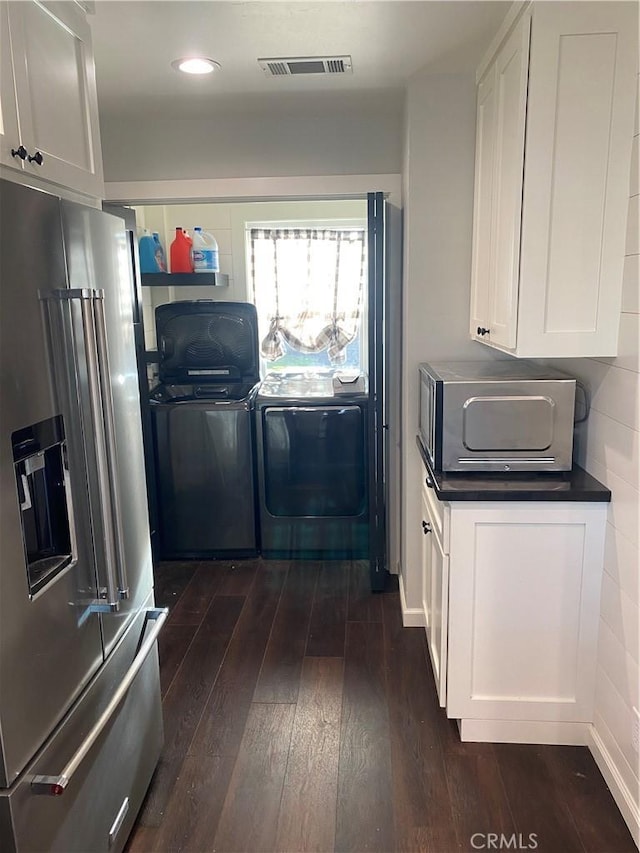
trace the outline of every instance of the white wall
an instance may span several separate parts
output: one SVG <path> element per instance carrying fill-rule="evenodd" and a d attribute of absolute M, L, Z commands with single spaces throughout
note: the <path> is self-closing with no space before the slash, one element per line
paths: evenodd
<path fill-rule="evenodd" d="M 640 710 L 639 666 L 640 662 L 640 531 L 640 243 L 639 210 L 640 202 L 638 113 L 634 135 L 619 347 L 617 358 L 555 360 L 552 364 L 578 377 L 589 387 L 592 399 L 591 414 L 576 436 L 578 463 L 612 490 L 607 527 L 600 624 L 595 713 L 595 751 L 607 779 L 606 759 L 626 790 L 627 801 L 614 786 L 613 792 L 639 844 L 638 828 L 640 776 L 638 754 L 632 744 L 633 708 Z"/>
<path fill-rule="evenodd" d="M 490 359 L 494 356 L 491 350 L 468 339 L 475 144 L 475 78 L 473 74 L 436 76 L 420 73 L 409 82 L 406 105 L 403 177 L 404 220 L 403 329 L 403 427 L 402 582 L 407 624 L 421 624 L 421 559 L 420 495 L 423 467 L 415 442 L 418 419 L 418 363 L 441 359 Z"/>
<path fill-rule="evenodd" d="M 383 100 L 367 95 L 362 95 L 346 108 L 335 109 L 327 105 L 289 112 L 218 113 L 198 119 L 184 118 L 177 119 L 165 114 L 118 116 L 101 113 L 101 134 L 105 182 L 209 178 L 224 178 L 314 175 L 387 174 L 400 173 L 402 142 L 401 131 L 402 97 Z"/>

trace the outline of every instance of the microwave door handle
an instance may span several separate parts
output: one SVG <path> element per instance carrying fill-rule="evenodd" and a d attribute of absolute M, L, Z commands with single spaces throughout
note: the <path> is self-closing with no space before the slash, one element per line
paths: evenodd
<path fill-rule="evenodd" d="M 91 605 L 91 609 L 97 611 L 115 612 L 120 608 L 115 571 L 114 534 L 109 484 L 109 473 L 101 398 L 101 389 L 96 338 L 96 324 L 93 306 L 94 290 L 89 288 L 59 289 L 53 295 L 61 310 L 62 331 L 64 368 L 70 387 L 71 396 L 77 400 L 87 422 L 82 428 L 87 443 L 86 430 L 92 429 L 91 442 L 94 449 L 91 462 L 88 461 L 90 480 L 95 482 L 96 488 L 91 490 L 90 504 L 93 516 L 98 513 L 103 526 L 99 540 L 103 548 L 105 569 L 105 591 L 98 590 L 96 601 Z M 86 368 L 86 382 L 80 380 L 76 375 L 81 364 Z M 100 587 L 102 582 L 99 564 L 97 570 Z"/>
<path fill-rule="evenodd" d="M 109 487 L 112 509 L 117 590 L 119 599 L 129 599 L 129 590 L 124 549 L 124 533 L 118 479 L 117 447 L 114 410 L 108 352 L 105 311 L 104 306 L 104 291 L 100 290 L 95 293 L 93 301 L 96 325 L 97 356 L 102 392 L 102 406 L 109 476 Z"/>
<path fill-rule="evenodd" d="M 72 757 L 57 775 L 34 775 L 30 784 L 31 792 L 36 795 L 62 796 L 82 762 L 108 724 L 129 690 L 135 678 L 155 644 L 169 613 L 168 608 L 151 608 L 145 612 L 145 620 L 142 632 L 143 638 L 148 621 L 156 622 L 149 634 L 143 639 L 129 668 L 113 694 L 111 699 L 96 722 Z"/>
<path fill-rule="evenodd" d="M 430 421 L 428 425 L 430 440 L 430 447 L 429 449 L 431 457 L 433 463 L 436 464 L 436 433 L 437 429 L 436 418 L 436 388 L 434 380 L 429 380 L 429 396 L 430 400 L 429 413 L 429 417 Z"/>

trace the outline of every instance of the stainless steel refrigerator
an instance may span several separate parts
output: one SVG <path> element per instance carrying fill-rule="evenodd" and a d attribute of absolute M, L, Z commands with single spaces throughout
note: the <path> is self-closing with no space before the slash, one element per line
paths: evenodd
<path fill-rule="evenodd" d="M 4 851 L 118 851 L 123 848 L 159 757 L 163 737 L 156 639 L 167 613 L 154 607 L 152 567 L 131 306 L 132 286 L 129 248 L 122 219 L 15 184 L 0 180 L 0 848 Z"/>

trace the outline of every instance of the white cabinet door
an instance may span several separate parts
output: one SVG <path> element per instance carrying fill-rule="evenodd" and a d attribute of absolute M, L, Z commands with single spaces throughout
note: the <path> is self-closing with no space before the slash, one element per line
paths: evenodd
<path fill-rule="evenodd" d="M 488 324 L 490 342 L 512 350 L 516 345 L 521 223 L 525 123 L 526 113 L 530 26 L 531 20 L 528 14 L 518 25 L 498 55 L 495 66 L 495 166 L 492 217 L 492 243 Z"/>
<path fill-rule="evenodd" d="M 534 15 L 529 83 L 521 261 L 518 350 L 523 356 L 616 356 L 620 316 L 635 92 L 638 57 L 638 3 L 537 3 Z"/>
<path fill-rule="evenodd" d="M 23 170 L 23 161 L 19 152 L 21 142 L 18 121 L 10 38 L 8 12 L 7 4 L 0 4 L 0 163 L 9 167 Z"/>
<path fill-rule="evenodd" d="M 421 505 L 421 532 L 422 536 L 421 545 L 422 592 L 422 600 L 423 620 L 428 642 L 429 642 L 432 613 L 432 586 L 431 545 L 429 537 L 430 522 L 429 517 L 429 512 L 425 496 L 423 490 Z"/>
<path fill-rule="evenodd" d="M 496 101 L 496 66 L 491 67 L 479 85 L 477 96 L 476 144 L 472 272 L 470 326 L 471 337 L 482 337 L 489 332 L 489 298 L 491 279 L 492 235 L 492 218 L 495 166 Z"/>
<path fill-rule="evenodd" d="M 447 715 L 459 719 L 590 723 L 592 719 L 606 504 L 556 503 L 458 504 L 453 505 L 451 519 L 447 705 Z"/>
<path fill-rule="evenodd" d="M 422 501 L 422 597 L 423 615 L 429 652 L 432 664 L 438 697 L 441 707 L 445 707 L 447 691 L 447 641 L 448 619 L 449 577 L 449 558 L 445 555 L 439 536 L 439 525 L 429 505 L 425 490 L 423 488 Z"/>
<path fill-rule="evenodd" d="M 470 331 L 472 338 L 522 358 L 616 356 L 621 299 L 637 65 L 638 3 L 532 2 L 514 22 L 511 17 L 495 40 L 500 46 L 481 64 L 478 98 Z"/>
<path fill-rule="evenodd" d="M 29 154 L 24 164 L 25 173 L 95 197 L 102 195 L 102 170 L 94 67 L 89 25 L 81 11 L 72 4 L 63 2 L 40 3 L 30 0 L 26 2 L 10 2 L 8 9 L 20 137 Z"/>
<path fill-rule="evenodd" d="M 449 589 L 449 557 L 444 555 L 440 541 L 433 531 L 429 536 L 431 547 L 432 606 L 429 647 L 439 701 L 441 708 L 447 704 L 447 672 Z"/>

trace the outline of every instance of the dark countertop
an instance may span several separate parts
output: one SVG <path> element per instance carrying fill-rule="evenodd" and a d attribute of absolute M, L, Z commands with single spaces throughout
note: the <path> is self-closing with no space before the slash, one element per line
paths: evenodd
<path fill-rule="evenodd" d="M 416 442 L 437 498 L 444 501 L 559 501 L 582 502 L 611 502 L 611 491 L 588 473 L 578 466 L 567 472 L 533 474 L 525 472 L 514 472 L 507 477 L 501 473 L 485 472 L 470 473 L 462 472 L 434 472 L 431 468 L 420 438 L 416 435 Z"/>

